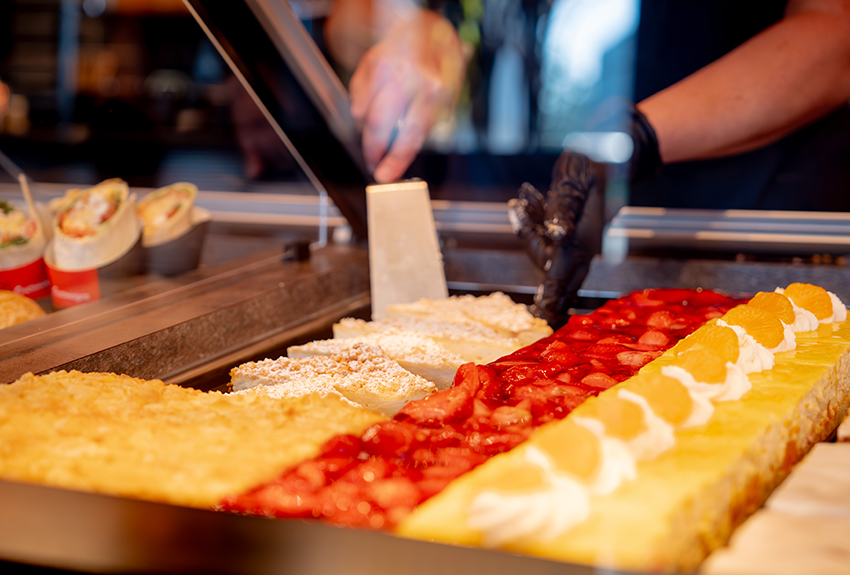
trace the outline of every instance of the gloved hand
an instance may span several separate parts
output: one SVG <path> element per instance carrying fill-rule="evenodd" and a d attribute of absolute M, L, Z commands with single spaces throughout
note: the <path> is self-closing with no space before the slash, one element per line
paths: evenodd
<path fill-rule="evenodd" d="M 605 221 L 605 190 L 607 166 L 576 152 L 564 151 L 555 164 L 550 188 L 545 197 L 530 184 L 526 183 L 519 189 L 519 198 L 509 201 L 509 216 L 515 233 L 525 240 L 532 259 L 545 273 L 545 278 L 535 294 L 533 312 L 547 321 L 554 330 L 564 325 L 569 317 L 568 311 L 575 303 L 578 291 L 588 272 L 592 258 L 601 251 L 602 232 Z M 657 141 L 654 131 L 644 115 L 631 105 L 628 111 L 630 130 L 634 143 L 634 149 L 631 161 L 631 180 L 635 181 L 657 171 L 661 164 Z"/>

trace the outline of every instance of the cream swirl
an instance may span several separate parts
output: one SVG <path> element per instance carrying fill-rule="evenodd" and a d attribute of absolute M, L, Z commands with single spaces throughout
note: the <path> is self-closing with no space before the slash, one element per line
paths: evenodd
<path fill-rule="evenodd" d="M 662 367 L 661 374 L 675 378 L 690 390 L 706 399 L 718 402 L 723 401 L 731 401 L 739 399 L 751 388 L 751 382 L 741 367 L 730 362 L 726 362 L 727 375 L 724 383 L 713 383 L 699 382 L 686 370 L 678 366 L 669 365 Z"/>
<path fill-rule="evenodd" d="M 777 346 L 773 348 L 768 348 L 768 351 L 775 354 L 776 353 L 787 351 L 793 351 L 796 347 L 796 337 L 792 326 L 781 322 L 783 326 L 783 341 Z"/>
<path fill-rule="evenodd" d="M 719 318 L 717 325 L 729 327 L 735 331 L 738 337 L 739 345 L 739 355 L 736 365 L 740 367 L 745 374 L 772 369 L 775 363 L 774 355 L 767 348 L 760 344 L 741 327 L 736 325 L 731 325 Z"/>
<path fill-rule="evenodd" d="M 601 448 L 601 464 L 595 479 L 589 490 L 597 494 L 606 494 L 615 491 L 623 481 L 636 479 L 636 460 L 625 441 L 605 436 L 604 424 L 600 421 L 592 418 L 580 417 L 573 417 L 573 422 L 591 431 L 599 440 Z"/>
<path fill-rule="evenodd" d="M 710 420 L 714 412 L 714 406 L 710 400 L 692 389 L 687 389 L 693 403 L 693 407 L 690 416 L 678 427 L 685 428 L 694 427 L 704 425 Z"/>
<path fill-rule="evenodd" d="M 494 548 L 521 541 L 548 541 L 585 520 L 590 512 L 589 492 L 585 487 L 567 475 L 556 470 L 551 461 L 541 450 L 532 446 L 524 451 L 522 464 L 540 467 L 548 483 L 535 491 L 516 493 L 502 493 L 494 491 L 485 491 L 476 496 L 467 508 L 467 526 L 482 533 L 484 546 Z"/>
<path fill-rule="evenodd" d="M 839 298 L 832 292 L 827 291 L 832 303 L 833 310 L 833 314 L 830 320 L 832 322 L 836 322 L 845 321 L 847 318 L 847 308 Z"/>
<path fill-rule="evenodd" d="M 637 404 L 642 410 L 647 428 L 648 429 L 626 443 L 633 455 L 639 460 L 651 460 L 672 447 L 675 443 L 675 439 L 672 426 L 657 416 L 652 409 L 646 399 L 635 393 L 625 389 L 620 389 L 617 393 L 618 397 Z"/>

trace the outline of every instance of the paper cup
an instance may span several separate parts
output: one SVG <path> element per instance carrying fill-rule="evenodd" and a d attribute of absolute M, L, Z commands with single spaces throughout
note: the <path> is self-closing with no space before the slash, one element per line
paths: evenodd
<path fill-rule="evenodd" d="M 51 284 L 50 293 L 54 305 L 57 309 L 61 309 L 95 301 L 101 298 L 104 281 L 112 278 L 136 275 L 144 272 L 144 264 L 141 237 L 139 236 L 135 244 L 126 252 L 110 262 L 106 262 L 98 268 L 80 269 L 67 269 L 58 264 L 50 244 L 45 254 L 44 261 Z"/>
<path fill-rule="evenodd" d="M 166 242 L 150 245 L 145 244 L 144 250 L 145 254 L 146 271 L 165 276 L 174 276 L 182 274 L 197 268 L 199 263 L 211 215 L 209 211 L 196 207 L 191 210 L 191 226 L 180 235 Z"/>
<path fill-rule="evenodd" d="M 50 284 L 43 258 L 39 255 L 35 260 L 18 267 L 0 270 L 0 289 L 9 290 L 33 299 L 39 299 L 50 295 Z"/>

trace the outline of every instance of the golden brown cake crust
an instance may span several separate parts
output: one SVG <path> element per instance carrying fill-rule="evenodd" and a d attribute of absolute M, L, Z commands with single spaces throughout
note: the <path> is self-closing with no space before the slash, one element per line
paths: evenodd
<path fill-rule="evenodd" d="M 27 297 L 8 290 L 0 290 L 0 329 L 41 317 L 45 315 L 44 310 L 34 301 Z"/>
<path fill-rule="evenodd" d="M 2 479 L 200 507 L 212 507 L 226 494 L 240 492 L 272 478 L 286 468 L 316 454 L 320 446 L 329 438 L 340 433 L 359 433 L 382 418 L 374 413 L 347 405 L 337 398 L 321 398 L 313 395 L 287 401 L 252 395 L 223 395 L 112 374 L 61 371 L 41 376 L 26 374 L 14 383 L 0 386 L 0 475 Z"/>

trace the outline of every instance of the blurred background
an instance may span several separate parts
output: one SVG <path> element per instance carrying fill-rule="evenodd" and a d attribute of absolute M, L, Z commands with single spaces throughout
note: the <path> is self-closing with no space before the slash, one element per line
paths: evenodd
<path fill-rule="evenodd" d="M 180 0 L 0 0 L 0 78 L 8 87 L 0 123 L 0 147 L 37 182 L 85 185 L 120 176 L 132 186 L 157 187 L 176 181 L 189 181 L 207 191 L 312 193 L 308 183 L 282 144 L 273 137 L 265 138 L 262 162 L 247 156 L 240 126 L 257 122 L 253 104 Z M 585 120 L 600 101 L 613 97 L 632 98 L 634 53 L 639 7 L 638 0 L 462 0 L 428 4 L 455 25 L 472 52 L 464 91 L 454 117 L 438 126 L 407 175 L 425 178 L 435 199 L 502 202 L 514 196 L 524 180 L 546 190 L 554 160 L 566 144 L 580 143 Z M 324 23 L 333 5 L 329 0 L 296 1 L 290 4 L 320 48 L 324 46 Z M 614 141 L 598 153 L 616 165 L 609 191 L 609 209 L 612 214 L 627 198 L 623 180 L 616 177 L 616 166 L 628 160 L 630 152 Z M 345 69 L 330 57 L 331 63 L 347 82 Z"/>

